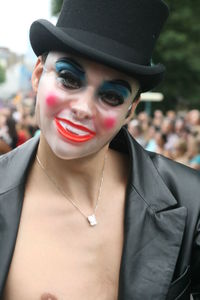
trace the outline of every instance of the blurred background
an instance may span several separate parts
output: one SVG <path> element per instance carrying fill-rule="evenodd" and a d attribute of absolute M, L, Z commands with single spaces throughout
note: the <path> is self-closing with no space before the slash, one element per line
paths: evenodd
<path fill-rule="evenodd" d="M 167 70 L 163 83 L 153 91 L 142 95 L 142 100 L 133 119 L 128 126 L 130 132 L 143 147 L 150 151 L 155 151 L 159 153 L 191 167 L 200 170 L 200 23 L 199 19 L 200 11 L 200 0 L 164 0 L 168 3 L 170 10 L 170 17 L 164 28 L 153 55 L 153 63 L 163 63 Z M 55 25 L 63 0 L 28 0 L 8 1 L 2 0 L 0 6 L 0 134 L 0 155 L 9 151 L 39 133 L 34 115 L 35 99 L 31 86 L 31 74 L 36 58 L 29 44 L 29 29 L 32 22 L 40 18 L 47 19 Z"/>

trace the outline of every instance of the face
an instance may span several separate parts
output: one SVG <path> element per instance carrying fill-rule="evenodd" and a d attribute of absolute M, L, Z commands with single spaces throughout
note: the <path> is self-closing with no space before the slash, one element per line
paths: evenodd
<path fill-rule="evenodd" d="M 65 159 L 69 159 L 83 157 L 97 152 L 110 142 L 124 124 L 128 122 L 127 112 L 131 109 L 133 113 L 138 101 L 132 102 L 139 88 L 138 82 L 130 78 L 119 72 L 104 66 L 88 60 L 63 53 L 52 52 L 48 56 L 44 64 L 39 57 L 33 73 L 32 81 L 34 90 L 37 94 L 36 113 L 38 124 L 45 139 L 54 153 L 59 157 Z"/>
<path fill-rule="evenodd" d="M 155 139 L 156 143 L 159 147 L 163 147 L 165 143 L 165 141 L 163 137 L 161 132 L 156 132 L 155 135 Z"/>

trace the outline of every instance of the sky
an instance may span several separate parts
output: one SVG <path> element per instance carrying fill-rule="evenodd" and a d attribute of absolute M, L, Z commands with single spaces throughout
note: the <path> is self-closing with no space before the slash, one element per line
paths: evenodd
<path fill-rule="evenodd" d="M 18 54 L 26 54 L 28 50 L 29 40 L 29 29 L 32 22 L 40 18 L 45 19 L 52 21 L 55 25 L 55 18 L 51 18 L 50 9 L 51 0 L 1 0 L 0 3 L 0 47 L 8 47 L 12 51 Z"/>

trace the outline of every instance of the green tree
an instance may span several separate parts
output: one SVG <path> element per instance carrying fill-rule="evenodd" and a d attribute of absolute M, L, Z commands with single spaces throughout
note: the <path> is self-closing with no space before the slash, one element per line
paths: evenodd
<path fill-rule="evenodd" d="M 6 76 L 5 68 L 0 64 L 0 84 L 4 82 L 5 82 Z"/>
<path fill-rule="evenodd" d="M 57 15 L 60 11 L 63 1 L 64 0 L 51 0 L 51 11 L 52 15 Z"/>
<path fill-rule="evenodd" d="M 170 16 L 159 39 L 154 55 L 154 61 L 161 62 L 165 65 L 167 70 L 164 81 L 158 88 L 159 91 L 163 92 L 167 101 L 162 102 L 168 108 L 184 108 L 200 107 L 200 30 L 200 24 L 199 20 L 200 10 L 199 0 L 172 0 L 165 0 L 168 2 L 170 9 Z"/>
<path fill-rule="evenodd" d="M 196 107 L 200 109 L 200 24 L 199 20 L 200 12 L 200 7 L 199 0 L 164 0 L 168 3 L 170 10 L 170 16 L 165 26 L 164 27 L 154 52 L 153 61 L 156 63 L 160 62 L 164 64 L 167 70 L 164 81 L 156 90 L 163 93 L 165 96 L 165 101 L 157 104 L 153 103 L 153 108 L 161 108 L 165 110 L 177 108 L 189 108 Z M 52 0 L 52 13 L 55 15 L 60 11 L 63 0 Z"/>

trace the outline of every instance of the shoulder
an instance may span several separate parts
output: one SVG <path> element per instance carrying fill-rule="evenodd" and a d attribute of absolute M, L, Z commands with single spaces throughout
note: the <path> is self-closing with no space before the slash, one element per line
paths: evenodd
<path fill-rule="evenodd" d="M 18 185 L 22 182 L 24 181 L 24 180 L 30 165 L 35 156 L 35 152 L 36 152 L 39 140 L 39 138 L 33 138 L 28 141 L 22 145 L 7 153 L 1 156 L 0 157 L 0 193 L 2 193 Z"/>
<path fill-rule="evenodd" d="M 187 179 L 191 178 L 192 179 L 196 182 L 200 183 L 200 172 L 189 167 L 181 163 L 179 163 L 162 155 L 154 153 L 155 152 L 146 151 L 157 169 L 164 177 L 169 178 L 173 177 L 173 179 L 179 179 L 177 178 L 183 179 L 181 178 Z"/>
<path fill-rule="evenodd" d="M 163 156 L 152 152 L 147 152 L 159 174 L 174 196 L 182 205 L 188 206 L 188 204 L 200 207 L 200 201 L 199 197 L 200 191 L 200 172 L 182 164 L 174 161 Z"/>

